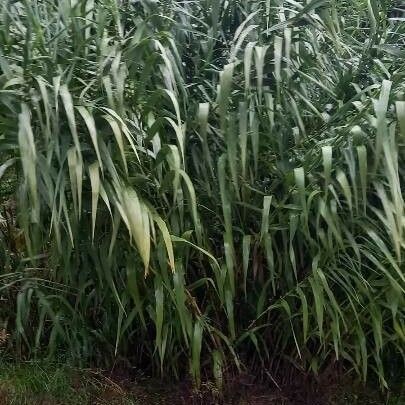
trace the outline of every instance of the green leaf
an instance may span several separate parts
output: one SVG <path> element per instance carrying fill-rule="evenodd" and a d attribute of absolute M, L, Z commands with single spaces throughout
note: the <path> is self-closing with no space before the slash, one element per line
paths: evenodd
<path fill-rule="evenodd" d="M 270 208 L 272 200 L 272 196 L 264 196 L 263 201 L 262 218 L 261 225 L 260 238 L 263 239 L 264 235 L 268 232 L 269 228 L 269 220 Z"/>
<path fill-rule="evenodd" d="M 89 174 L 91 183 L 92 195 L 92 239 L 94 242 L 94 237 L 96 218 L 97 212 L 98 200 L 100 193 L 100 183 L 99 166 L 97 162 L 95 162 L 89 166 Z"/>
<path fill-rule="evenodd" d="M 200 362 L 202 343 L 203 327 L 198 319 L 195 323 L 191 347 L 192 347 L 191 369 L 194 381 L 197 387 L 199 387 L 201 378 L 200 375 Z"/>

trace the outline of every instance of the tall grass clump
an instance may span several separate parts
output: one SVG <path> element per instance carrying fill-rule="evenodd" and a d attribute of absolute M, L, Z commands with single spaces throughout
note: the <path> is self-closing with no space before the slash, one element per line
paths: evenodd
<path fill-rule="evenodd" d="M 196 1 L 42 0 L 24 1 L 4 0 L 0 6 L 0 178 L 16 185 L 15 192 L 2 200 L 1 234 L 0 305 L 3 338 L 1 350 L 23 356 L 66 356 L 78 363 L 110 364 L 118 358 L 176 378 L 188 371 L 198 385 L 202 371 L 211 375 L 220 386 L 226 374 L 254 368 L 273 378 L 286 364 L 317 373 L 337 361 L 366 380 L 372 372 L 385 387 L 390 376 L 403 370 L 405 333 L 404 210 L 405 81 L 404 54 L 405 26 L 401 7 L 384 0 L 241 1 L 206 0 Z"/>

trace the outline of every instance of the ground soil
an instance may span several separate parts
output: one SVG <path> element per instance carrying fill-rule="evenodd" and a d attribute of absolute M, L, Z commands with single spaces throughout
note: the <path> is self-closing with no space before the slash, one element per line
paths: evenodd
<path fill-rule="evenodd" d="M 213 382 L 203 382 L 198 389 L 189 380 L 175 383 L 143 376 L 137 373 L 131 373 L 114 370 L 106 371 L 88 369 L 77 370 L 67 385 L 72 388 L 70 396 L 59 399 L 47 393 L 27 391 L 24 395 L 17 398 L 13 393 L 13 380 L 0 381 L 0 405 L 104 405 L 232 405 L 342 405 L 346 404 L 355 405 L 405 405 L 405 385 L 395 387 L 392 392 L 388 391 L 382 392 L 377 384 L 365 386 L 344 375 L 337 377 L 335 373 L 326 373 L 319 377 L 300 375 L 292 376 L 288 381 L 280 385 L 275 381 L 259 381 L 257 376 L 247 375 L 240 375 L 232 378 L 228 377 L 221 395 Z"/>

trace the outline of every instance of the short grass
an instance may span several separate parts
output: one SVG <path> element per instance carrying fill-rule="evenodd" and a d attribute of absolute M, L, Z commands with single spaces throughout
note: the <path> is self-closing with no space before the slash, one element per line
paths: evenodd
<path fill-rule="evenodd" d="M 0 373 L 0 404 L 5 405 L 31 405 L 35 404 L 52 405 L 70 405 L 99 404 L 134 405 L 139 403 L 116 384 L 96 372 L 76 369 L 67 365 L 39 362 L 28 362 L 17 364 L 1 364 Z"/>

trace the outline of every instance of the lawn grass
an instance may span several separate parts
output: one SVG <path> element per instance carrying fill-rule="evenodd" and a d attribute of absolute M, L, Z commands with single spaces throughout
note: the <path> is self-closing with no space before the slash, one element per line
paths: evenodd
<path fill-rule="evenodd" d="M 121 388 L 106 377 L 96 371 L 80 370 L 66 365 L 42 362 L 28 362 L 15 364 L 2 364 L 0 371 L 0 403 L 6 405 L 27 405 L 36 404 L 57 405 L 111 404 L 122 405 L 132 405 L 140 404 Z"/>

